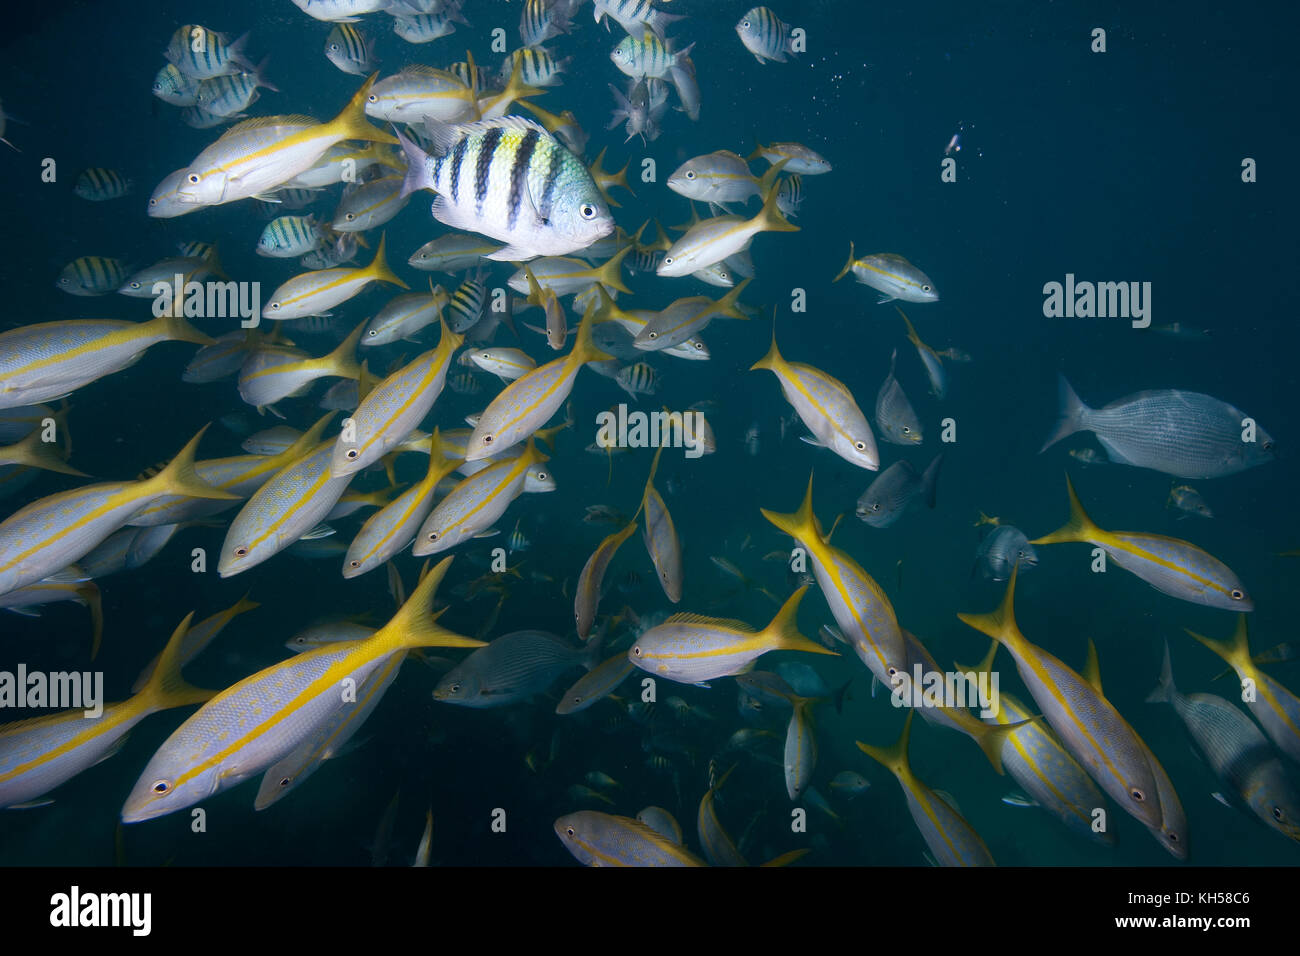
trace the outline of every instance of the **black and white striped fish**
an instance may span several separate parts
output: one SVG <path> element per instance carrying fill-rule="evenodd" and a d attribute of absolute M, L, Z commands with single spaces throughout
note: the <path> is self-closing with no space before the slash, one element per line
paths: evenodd
<path fill-rule="evenodd" d="M 482 318 L 487 290 L 480 278 L 470 277 L 461 283 L 452 293 L 447 307 L 449 312 L 448 327 L 453 333 L 460 334 L 471 328 Z"/>
<path fill-rule="evenodd" d="M 791 28 L 777 17 L 775 13 L 767 7 L 760 6 L 749 10 L 736 25 L 736 30 L 742 43 L 756 58 L 761 65 L 767 60 L 782 62 L 788 61 L 787 53 L 793 53 L 791 35 Z"/>
<path fill-rule="evenodd" d="M 356 27 L 349 23 L 338 23 L 331 31 L 326 40 L 324 51 L 326 58 L 339 69 L 348 74 L 365 76 L 373 70 L 372 54 L 369 41 Z"/>
<path fill-rule="evenodd" d="M 98 202 L 120 198 L 128 194 L 132 188 L 132 182 L 113 169 L 101 168 L 89 168 L 80 173 L 74 187 L 74 194 L 83 199 Z"/>
<path fill-rule="evenodd" d="M 452 126 L 429 119 L 424 122 L 432 146 L 429 154 L 398 133 L 408 164 L 402 195 L 428 188 L 439 194 L 432 207 L 433 218 L 453 228 L 476 232 L 507 243 L 506 247 L 486 257 L 497 261 L 515 261 L 576 252 L 614 231 L 614 220 L 586 166 L 538 123 L 521 117 L 511 116 Z"/>
<path fill-rule="evenodd" d="M 646 362 L 638 362 L 620 369 L 616 377 L 616 382 L 635 399 L 639 395 L 653 396 L 657 390 L 658 384 L 656 370 Z"/>
<path fill-rule="evenodd" d="M 85 296 L 102 295 L 116 290 L 125 281 L 128 271 L 126 265 L 122 260 L 98 256 L 85 256 L 68 263 L 61 271 L 54 287 L 73 295 Z"/>
<path fill-rule="evenodd" d="M 243 49 L 249 36 L 245 34 L 233 43 L 228 43 L 224 35 L 198 25 L 183 25 L 174 32 L 164 53 L 166 59 L 188 76 L 200 80 L 254 70 L 254 66 L 244 54 Z"/>

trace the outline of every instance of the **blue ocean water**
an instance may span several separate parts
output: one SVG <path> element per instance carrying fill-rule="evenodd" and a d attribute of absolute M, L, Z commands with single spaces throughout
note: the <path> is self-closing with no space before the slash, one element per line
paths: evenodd
<path fill-rule="evenodd" d="M 955 615 L 992 609 L 1003 588 L 972 573 L 981 510 L 1040 536 L 1066 521 L 1065 470 L 1099 525 L 1184 537 L 1226 562 L 1250 588 L 1254 650 L 1291 639 L 1297 559 L 1277 554 L 1300 546 L 1293 501 L 1295 383 L 1288 279 L 1296 250 L 1287 159 L 1296 144 L 1287 109 L 1295 86 L 1286 19 L 1229 8 L 1134 11 L 1118 5 L 1018 4 L 992 11 L 959 4 L 793 3 L 775 12 L 807 31 L 807 51 L 786 63 L 757 64 L 733 32 L 748 4 L 674 0 L 672 35 L 691 42 L 704 105 L 698 123 L 671 109 L 659 138 L 647 144 L 604 129 L 621 76 L 607 56 L 622 34 L 594 23 L 587 4 L 550 47 L 573 60 L 563 83 L 536 101 L 551 112 L 573 111 L 614 170 L 628 163 L 634 197 L 615 189 L 620 227 L 686 222 L 690 208 L 662 182 L 685 159 L 725 147 L 747 155 L 757 142 L 797 140 L 830 160 L 832 173 L 806 177 L 797 233 L 758 235 L 751 250 L 758 274 L 741 299 L 758 310 L 750 322 L 716 321 L 706 332 L 711 362 L 656 361 L 660 389 L 641 409 L 711 400 L 718 452 L 694 461 L 666 450 L 657 479 L 682 537 L 686 593 L 675 608 L 663 597 L 638 533 L 619 551 L 608 580 L 639 574 L 639 587 L 608 592 L 601 611 L 691 611 L 765 625 L 776 605 L 718 570 L 709 556 L 723 556 L 783 599 L 792 588 L 783 564 L 763 557 L 790 544 L 758 510 L 793 511 L 814 471 L 816 512 L 835 538 L 886 589 L 900 620 L 944 665 L 978 659 L 988 644 Z M 126 828 L 117 823 L 123 799 L 185 709 L 148 717 L 118 754 L 53 792 L 53 805 L 0 815 L 0 862 L 11 864 L 408 864 L 431 806 L 436 864 L 561 865 L 572 860 L 551 829 L 555 817 L 584 807 L 629 816 L 651 803 L 673 811 L 698 851 L 692 823 L 713 760 L 740 765 L 719 798 L 719 816 L 753 862 L 809 846 L 802 864 L 922 865 L 924 846 L 894 780 L 853 745 L 895 741 L 903 720 L 855 657 L 806 659 L 835 688 L 853 679 L 841 713 L 824 704 L 815 713 L 820 751 L 813 784 L 833 802 L 838 821 L 809 808 L 807 832 L 794 833 L 780 765 L 721 752 L 741 720 L 730 680 L 703 689 L 661 683 L 653 731 L 628 716 L 638 684 L 572 718 L 552 713 L 563 680 L 533 704 L 477 711 L 433 701 L 434 672 L 412 659 L 350 750 L 269 810 L 254 812 L 250 783 L 203 801 L 209 831 L 194 834 L 188 811 Z M 320 54 L 330 28 L 286 1 L 139 5 L 108 1 L 35 10 L 5 40 L 2 98 L 14 151 L 3 150 L 9 220 L 4 328 L 73 318 L 147 318 L 145 299 L 68 297 L 53 286 L 61 267 L 80 255 L 116 256 L 143 267 L 193 239 L 216 243 L 229 276 L 273 289 L 302 267 L 253 253 L 266 216 L 250 199 L 163 221 L 145 216 L 149 192 L 221 133 L 189 128 L 149 91 L 169 36 L 183 23 L 251 36 L 250 49 L 283 92 L 265 92 L 250 113 L 334 116 L 359 85 Z M 1193 864 L 1293 864 L 1297 847 L 1210 795 L 1223 786 L 1195 756 L 1170 708 L 1145 704 L 1168 640 L 1180 689 L 1234 696 L 1234 683 L 1183 628 L 1225 639 L 1236 617 L 1165 596 L 1118 568 L 1093 575 L 1086 545 L 1045 545 L 1017 590 L 1023 633 L 1077 668 L 1094 639 L 1107 695 L 1168 769 L 1187 813 Z M 302 626 L 332 615 L 366 614 L 378 626 L 394 608 L 382 571 L 343 582 L 339 555 L 313 562 L 285 552 L 230 580 L 214 573 L 225 526 L 185 528 L 148 566 L 102 580 L 107 697 L 119 700 L 185 614 L 207 617 L 248 593 L 262 607 L 237 619 L 186 673 L 193 684 L 220 689 L 284 658 L 283 642 Z M 1276 461 L 1229 477 L 1195 482 L 1216 516 L 1181 520 L 1165 505 L 1170 476 L 1116 465 L 1081 466 L 1065 449 L 1096 446 L 1087 434 L 1037 453 L 1055 418 L 1058 371 L 1094 407 L 1143 389 L 1179 388 L 1211 394 L 1245 410 L 1277 439 Z M 588 453 L 597 413 L 628 399 L 611 381 L 583 370 L 573 392 L 574 429 L 560 437 L 551 463 L 558 491 L 520 497 L 499 524 L 504 536 L 518 523 L 532 543 L 487 638 L 530 627 L 572 635 L 572 586 L 593 547 L 615 527 L 582 522 L 586 505 L 636 510 L 652 454 L 644 448 L 606 460 Z M 854 502 L 875 475 L 801 442 L 772 374 L 747 370 L 768 348 L 773 306 L 781 352 L 842 379 L 868 413 L 896 347 L 899 377 L 931 436 L 920 450 L 882 444 L 883 465 L 904 457 L 919 468 L 944 450 L 937 505 L 877 530 L 853 519 Z M 71 395 L 72 464 L 102 480 L 127 479 L 171 455 L 202 425 L 234 414 L 243 433 L 276 423 L 242 403 L 231 380 L 190 386 L 179 379 L 194 346 L 163 343 L 133 366 Z M 951 794 L 999 864 L 1161 866 L 1176 863 L 1135 821 L 1112 806 L 1116 848 L 1084 844 L 1041 811 L 1000 802 L 1011 789 L 967 739 L 917 722 L 911 756 L 919 778 Z M 927 344 L 970 352 L 970 364 L 948 362 L 949 394 L 935 401 L 895 310 L 866 287 L 835 277 L 853 240 L 857 253 L 896 252 L 925 269 L 943 295 L 937 304 L 902 305 Z M 521 3 L 469 0 L 455 34 L 415 47 L 393 35 L 383 14 L 364 18 L 385 76 L 410 62 L 444 66 L 466 54 L 495 70 L 494 28 L 516 48 Z M 1152 283 L 1152 320 L 1211 330 L 1205 342 L 1165 337 L 1118 319 L 1045 318 L 1042 286 L 1066 277 Z M 49 670 L 89 667 L 86 610 L 57 603 L 35 618 L 4 615 L 0 661 Z M 457 599 L 453 588 L 485 575 L 495 538 L 460 546 L 444 589 L 444 626 L 471 636 L 486 622 L 499 595 Z M 393 267 L 416 291 L 426 282 L 404 259 L 443 231 L 422 193 L 384 229 Z M 721 294 L 695 280 L 635 275 L 624 307 L 659 308 L 680 295 Z M 80 169 L 115 168 L 136 184 L 127 199 L 88 204 L 71 193 Z M 495 383 L 474 397 L 445 391 L 425 425 L 452 427 L 487 403 Z M 610 804 L 577 802 L 568 789 L 596 769 L 621 782 Z M 337 310 L 343 330 L 373 314 L 396 290 L 376 285 Z M 2 503 L 1 514 L 81 481 L 49 473 Z M 829 779 L 845 768 L 864 773 L 873 787 L 851 803 L 829 793 Z M 200 458 L 238 454 L 241 435 L 218 424 L 205 437 Z M 322 386 L 279 407 L 297 428 L 316 419 Z M 553 357 L 542 338 L 520 327 L 521 343 L 499 329 L 495 345 L 520 345 L 541 363 Z M 799 617 L 806 636 L 832 619 L 814 586 Z M 679 725 L 662 699 L 677 694 L 713 720 Z M 955 183 L 941 180 L 945 143 L 961 130 Z M 373 848 L 382 816 L 400 791 L 390 845 Z M 1300 667 L 1283 662 L 1269 673 L 1300 690 Z M 407 343 L 382 349 L 378 369 L 419 348 Z M 407 554 L 396 562 L 409 587 L 421 563 Z M 401 480 L 417 481 L 425 465 L 403 458 Z M 298 340 L 318 355 L 342 336 Z M 191 572 L 192 549 L 206 549 L 208 572 Z M 956 442 L 938 442 L 943 418 L 955 420 Z M 1241 181 L 1244 158 L 1258 161 L 1258 182 Z M 1106 29 L 1106 53 L 1090 51 L 1095 27 Z M 496 808 L 507 811 L 506 833 L 490 829 Z M 1004 684 L 1024 696 L 1004 654 Z M 502 286 L 512 268 L 499 264 L 487 284 Z M 791 312 L 794 290 L 806 292 L 807 311 Z M 329 215 L 338 186 L 312 207 Z M 646 765 L 656 751 L 669 760 L 667 773 Z M 347 541 L 364 515 L 338 522 Z M 757 455 L 743 437 L 757 423 Z"/>

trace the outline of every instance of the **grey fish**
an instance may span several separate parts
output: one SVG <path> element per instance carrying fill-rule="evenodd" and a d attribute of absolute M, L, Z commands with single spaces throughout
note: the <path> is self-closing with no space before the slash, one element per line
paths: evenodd
<path fill-rule="evenodd" d="M 890 372 L 881 387 L 876 400 L 875 413 L 876 424 L 884 439 L 894 444 L 907 445 L 921 444 L 923 439 L 922 428 L 915 411 L 895 376 L 897 349 L 891 355 Z"/>
<path fill-rule="evenodd" d="M 435 698 L 444 702 L 479 708 L 503 706 L 521 702 L 534 695 L 546 691 L 561 674 L 580 666 L 590 669 L 598 659 L 600 641 L 594 641 L 584 649 L 578 649 L 551 632 L 526 630 L 503 635 L 471 653 L 463 662 L 443 676 L 433 692 Z"/>
<path fill-rule="evenodd" d="M 937 480 L 943 456 L 941 452 L 920 475 L 910 463 L 900 460 L 883 471 L 869 486 L 857 502 L 856 513 L 860 519 L 872 526 L 881 528 L 893 525 L 914 502 L 922 501 L 930 508 L 935 508 Z"/>
<path fill-rule="evenodd" d="M 990 530 L 979 543 L 976 553 L 976 566 L 985 578 L 994 581 L 1004 581 L 1009 579 L 1013 567 L 1018 565 L 1022 571 L 1036 567 L 1038 560 L 1034 547 L 1028 543 L 1026 535 L 1018 529 L 1009 525 L 998 525 Z"/>
<path fill-rule="evenodd" d="M 1215 695 L 1201 693 L 1186 695 L 1179 692 L 1174 684 L 1169 651 L 1167 643 L 1158 687 L 1146 698 L 1149 703 L 1166 702 L 1171 704 L 1200 753 L 1219 779 L 1230 788 L 1234 796 L 1266 824 L 1292 840 L 1300 841 L 1300 792 L 1265 737 L 1248 716 L 1229 701 Z"/>
<path fill-rule="evenodd" d="M 1180 390 L 1149 390 L 1126 396 L 1096 410 L 1085 405 L 1062 375 L 1060 382 L 1061 417 L 1040 451 L 1079 431 L 1093 431 L 1112 462 L 1151 469 L 1182 478 L 1210 478 L 1227 476 L 1272 460 L 1273 440 L 1262 427 L 1254 426 L 1253 442 L 1244 440 L 1246 415 L 1234 406 L 1208 395 Z"/>

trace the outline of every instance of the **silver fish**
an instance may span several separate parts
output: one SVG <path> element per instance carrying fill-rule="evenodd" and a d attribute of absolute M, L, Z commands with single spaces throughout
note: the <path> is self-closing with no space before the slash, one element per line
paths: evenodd
<path fill-rule="evenodd" d="M 938 454 L 920 475 L 909 462 L 900 460 L 882 472 L 871 484 L 857 501 L 856 514 L 861 520 L 874 527 L 887 527 L 895 523 L 914 502 L 924 502 L 928 508 L 935 508 L 937 481 L 943 455 Z"/>
<path fill-rule="evenodd" d="M 1223 477 L 1266 463 L 1273 458 L 1274 440 L 1236 407 L 1208 395 L 1174 389 L 1143 391 L 1121 398 L 1100 409 L 1089 408 L 1079 398 L 1063 375 L 1060 379 L 1061 416 L 1041 450 L 1078 431 L 1093 431 L 1112 462 L 1156 470 L 1176 477 L 1197 479 Z"/>

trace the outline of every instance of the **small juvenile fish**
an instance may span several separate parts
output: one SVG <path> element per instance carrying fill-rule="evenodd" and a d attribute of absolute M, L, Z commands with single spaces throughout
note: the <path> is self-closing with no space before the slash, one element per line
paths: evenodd
<path fill-rule="evenodd" d="M 909 341 L 914 345 L 925 369 L 931 385 L 930 392 L 934 397 L 941 399 L 946 396 L 946 373 L 938 353 L 920 339 L 907 316 L 897 305 L 896 310 L 904 320 Z"/>
<path fill-rule="evenodd" d="M 81 296 L 92 296 L 110 293 L 121 287 L 127 276 L 126 264 L 123 260 L 98 256 L 85 256 L 74 260 L 66 265 L 60 272 L 55 284 L 56 288 L 69 294 Z"/>
<path fill-rule="evenodd" d="M 876 424 L 885 440 L 899 445 L 917 445 L 923 442 L 922 428 L 916 413 L 895 376 L 897 349 L 891 353 L 890 371 L 878 393 L 875 410 Z"/>
<path fill-rule="evenodd" d="M 280 216 L 266 225 L 260 237 L 255 251 L 261 256 L 277 258 L 290 258 L 305 255 L 321 247 L 325 240 L 314 216 Z"/>
<path fill-rule="evenodd" d="M 777 62 L 787 62 L 787 53 L 794 54 L 790 27 L 782 21 L 767 7 L 759 6 L 748 11 L 736 25 L 735 29 L 743 45 L 763 65 L 768 59 Z"/>
<path fill-rule="evenodd" d="M 1023 532 L 1013 526 L 998 524 L 984 535 L 977 548 L 976 564 L 985 579 L 996 581 L 1008 580 L 1014 566 L 1026 571 L 1037 566 L 1038 560 L 1036 552 Z"/>
<path fill-rule="evenodd" d="M 332 29 L 327 37 L 324 49 L 325 56 L 332 64 L 345 73 L 362 76 L 372 71 L 374 67 L 372 52 L 369 41 L 356 27 L 349 23 L 339 23 Z"/>
<path fill-rule="evenodd" d="M 1208 505 L 1198 491 L 1188 485 L 1181 485 L 1172 487 L 1167 500 L 1167 507 L 1175 508 L 1185 513 L 1182 517 L 1192 514 L 1211 519 L 1214 515 Z"/>
<path fill-rule="evenodd" d="M 833 168 L 829 162 L 813 150 L 799 143 L 793 142 L 781 142 L 759 147 L 748 157 L 752 161 L 761 157 L 774 166 L 783 164 L 786 174 L 818 175 L 830 172 Z"/>
<path fill-rule="evenodd" d="M 115 170 L 103 168 L 88 168 L 79 174 L 74 187 L 74 194 L 89 201 L 100 202 L 120 198 L 132 191 L 133 183 Z"/>

